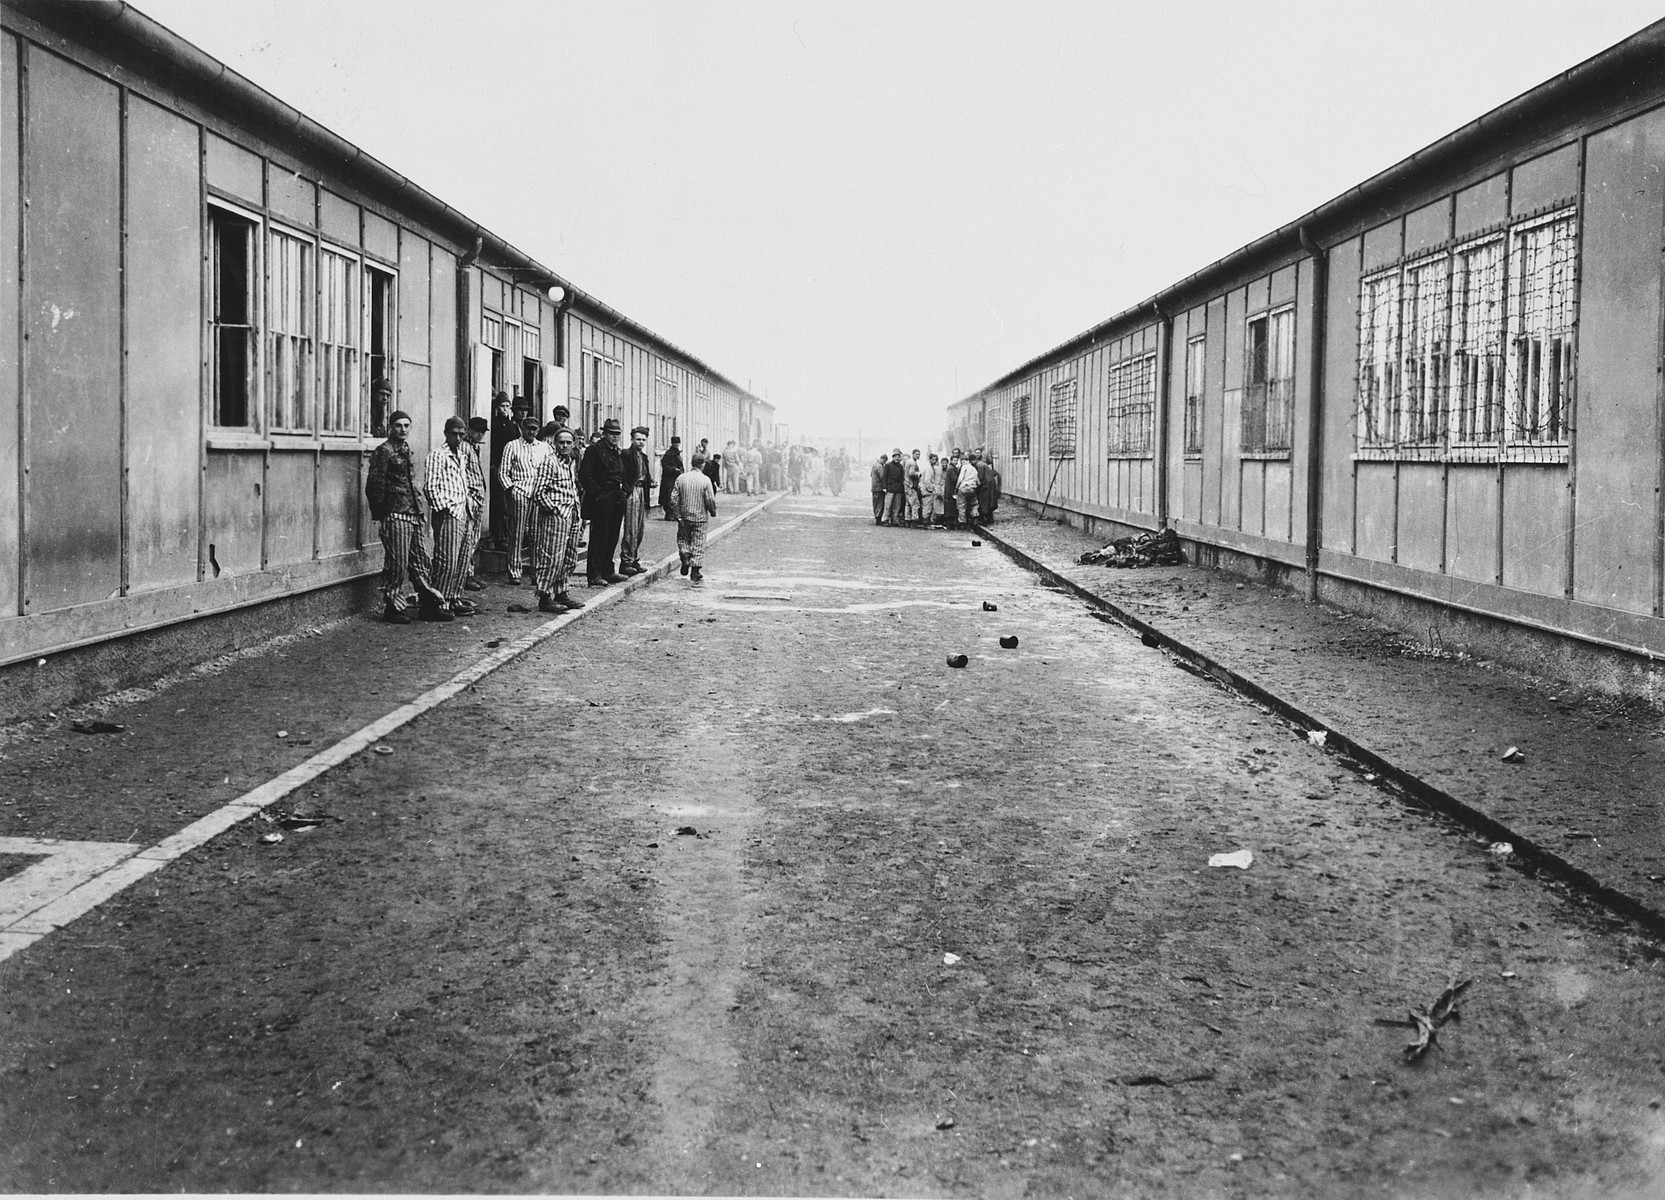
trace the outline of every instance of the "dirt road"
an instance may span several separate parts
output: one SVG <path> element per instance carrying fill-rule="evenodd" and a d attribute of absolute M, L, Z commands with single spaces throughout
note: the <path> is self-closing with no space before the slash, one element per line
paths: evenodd
<path fill-rule="evenodd" d="M 963 536 L 874 529 L 864 498 L 789 497 L 712 551 L 703 589 L 673 577 L 574 626 L 318 781 L 304 803 L 335 818 L 270 845 L 250 820 L 0 964 L 0 1184 L 14 1189 L 547 1191 L 853 1195 L 1408 1196 L 1657 1194 L 1665 1175 L 1665 1002 L 1659 946 L 1514 871 L 1438 820 L 1409 810 L 1298 732 L 1170 663 Z M 1473 981 L 1422 1062 L 1402 1061 L 1411 1030 L 1385 1025 L 1461 978 Z M 60 755 L 51 767 L 81 814 L 99 796 L 100 768 Z M 1213 854 L 1252 850 L 1247 870 L 1206 865 Z M 52 837 L 50 806 L 36 799 L 31 834 Z M 214 726 L 181 685 L 186 718 Z"/>

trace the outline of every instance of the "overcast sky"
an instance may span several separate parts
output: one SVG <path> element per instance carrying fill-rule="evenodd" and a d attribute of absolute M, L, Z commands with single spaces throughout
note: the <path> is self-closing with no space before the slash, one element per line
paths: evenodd
<path fill-rule="evenodd" d="M 1148 3 L 730 2 L 675 0 L 140 0 L 139 8 L 621 311 L 773 401 L 795 434 L 849 432 L 914 445 L 936 439 L 948 404 L 1024 361 L 1312 208 L 1494 107 L 1644 27 L 1661 12 L 1644 0 L 1472 0 Z"/>

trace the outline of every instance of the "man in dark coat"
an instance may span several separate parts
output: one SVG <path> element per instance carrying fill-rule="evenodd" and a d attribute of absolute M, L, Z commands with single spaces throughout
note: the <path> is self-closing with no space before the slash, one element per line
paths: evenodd
<path fill-rule="evenodd" d="M 631 444 L 623 450 L 626 501 L 620 550 L 619 572 L 630 577 L 645 572 L 639 561 L 640 544 L 644 535 L 647 510 L 652 506 L 654 482 L 651 475 L 651 461 L 645 449 L 650 430 L 647 426 L 637 426 L 631 430 Z"/>
<path fill-rule="evenodd" d="M 957 498 L 958 481 L 962 465 L 960 448 L 954 447 L 944 469 L 944 480 L 942 494 L 944 501 L 944 521 L 947 529 L 958 529 Z"/>
<path fill-rule="evenodd" d="M 721 473 L 722 467 L 720 454 L 715 454 L 705 461 L 703 470 L 712 483 L 714 490 L 721 490 Z M 703 438 L 701 445 L 705 445 Z M 702 452 L 696 451 L 696 455 Z"/>
<path fill-rule="evenodd" d="M 490 459 L 488 475 L 491 493 L 489 544 L 499 549 L 507 549 L 508 533 L 507 522 L 508 506 L 499 477 L 501 461 L 505 447 L 520 437 L 520 429 L 512 414 L 510 398 L 505 391 L 500 390 L 494 393 L 490 432 Z"/>
<path fill-rule="evenodd" d="M 674 522 L 678 519 L 673 511 L 672 496 L 676 481 L 684 469 L 681 452 L 679 436 L 671 436 L 669 447 L 661 457 L 661 475 L 658 496 L 658 501 L 664 512 L 664 520 Z"/>
<path fill-rule="evenodd" d="M 992 522 L 1000 495 L 1000 475 L 993 462 L 992 455 L 985 453 L 980 460 L 978 468 L 979 484 L 977 493 L 980 521 L 984 524 Z"/>
<path fill-rule="evenodd" d="M 627 495 L 624 457 L 620 446 L 622 427 L 619 421 L 610 417 L 603 425 L 603 436 L 586 450 L 578 473 L 584 516 L 590 523 L 587 557 L 587 582 L 591 588 L 625 581 L 629 577 L 616 571 L 614 555 L 622 529 Z"/>
<path fill-rule="evenodd" d="M 906 475 L 902 452 L 898 446 L 885 464 L 883 477 L 885 497 L 884 524 L 895 527 L 901 525 L 904 512 L 903 506 Z"/>

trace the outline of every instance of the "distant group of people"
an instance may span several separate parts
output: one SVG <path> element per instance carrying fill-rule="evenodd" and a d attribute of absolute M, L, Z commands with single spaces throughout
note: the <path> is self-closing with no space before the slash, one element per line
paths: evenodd
<path fill-rule="evenodd" d="M 946 457 L 932 451 L 923 457 L 917 448 L 906 456 L 900 448 L 878 456 L 870 471 L 874 521 L 876 525 L 921 528 L 966 528 L 976 523 L 992 522 L 1001 494 L 1001 477 L 991 455 L 980 447 L 967 453 L 955 446 Z"/>
<path fill-rule="evenodd" d="M 425 457 L 419 486 L 415 455 L 409 443 L 410 414 L 395 410 L 387 419 L 388 438 L 370 456 L 366 494 L 384 546 L 383 620 L 410 624 L 413 597 L 417 620 L 444 622 L 478 611 L 464 593 L 485 588 L 473 573 L 474 553 L 483 544 L 506 553 L 508 579 L 519 584 L 530 569 L 539 612 L 559 613 L 585 606 L 569 590 L 580 548 L 586 550 L 586 581 L 592 589 L 621 583 L 645 570 L 639 557 L 648 511 L 657 506 L 676 524 L 682 574 L 701 584 L 707 522 L 717 514 L 716 497 L 723 475 L 704 438 L 684 468 L 678 436 L 661 459 L 661 478 L 656 484 L 646 446 L 650 431 L 645 425 L 632 429 L 626 446 L 620 421 L 609 418 L 588 439 L 570 424 L 570 409 L 558 404 L 543 425 L 499 391 L 492 419 L 449 417 L 443 426 L 443 442 Z M 489 491 L 492 497 L 490 530 L 481 527 Z M 490 458 L 482 463 L 481 450 L 490 435 Z"/>

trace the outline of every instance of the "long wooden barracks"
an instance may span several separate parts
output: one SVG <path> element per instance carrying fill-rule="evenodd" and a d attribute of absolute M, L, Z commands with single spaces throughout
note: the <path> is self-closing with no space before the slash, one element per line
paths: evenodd
<path fill-rule="evenodd" d="M 1108 536 L 1172 527 L 1194 560 L 1262 574 L 1343 606 L 1370 610 L 1424 634 L 1431 624 L 1463 642 L 1626 688 L 1661 689 L 1653 660 L 1665 652 L 1665 427 L 1661 417 L 1665 356 L 1665 22 L 1660 22 L 1476 120 L 1340 196 L 1002 376 L 949 408 L 950 440 L 994 452 L 1006 492 Z"/>
<path fill-rule="evenodd" d="M 772 441 L 773 406 L 589 294 L 393 170 L 122 2 L 7 0 L 0 7 L 0 254 L 11 273 L 0 295 L 0 503 L 0 674 L 17 700 L 79 694 L 272 633 L 275 623 L 344 610 L 363 597 L 383 555 L 362 495 L 366 462 L 393 407 L 413 415 L 412 444 L 425 454 L 448 415 L 488 415 L 494 390 L 525 398 L 540 419 L 564 401 L 578 426 L 594 430 L 608 416 L 651 427 L 653 454 L 673 436 Z M 394 389 L 386 404 L 374 384 L 385 378 Z"/>

